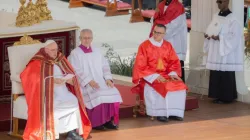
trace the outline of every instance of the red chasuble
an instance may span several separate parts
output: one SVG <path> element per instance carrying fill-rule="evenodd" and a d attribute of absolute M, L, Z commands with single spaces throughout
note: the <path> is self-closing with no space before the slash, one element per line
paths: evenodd
<path fill-rule="evenodd" d="M 47 139 L 51 140 L 55 140 L 54 127 L 53 103 L 54 87 L 54 79 L 52 78 L 47 79 L 45 84 L 45 93 L 42 87 L 44 86 L 43 81 L 44 77 L 53 76 L 53 63 L 60 67 L 64 74 L 75 74 L 72 67 L 64 56 L 60 53 L 58 53 L 58 57 L 55 60 L 51 59 L 45 52 L 43 47 L 30 61 L 25 69 L 21 74 L 21 78 L 22 84 L 26 99 L 28 107 L 28 118 L 26 126 L 23 137 L 24 140 L 43 140 L 44 128 L 44 116 L 43 118 L 44 111 L 44 107 L 43 105 L 44 101 L 43 96 L 44 98 L 44 92 L 46 95 L 46 125 L 47 129 L 46 133 L 47 135 Z M 74 94 L 77 98 L 79 103 L 79 107 L 80 111 L 84 134 L 82 137 L 85 139 L 87 139 L 89 135 L 92 128 L 86 112 L 81 91 L 80 89 L 79 82 L 75 76 L 73 79 L 73 85 L 66 84 L 70 92 Z"/>
<path fill-rule="evenodd" d="M 150 34 L 150 38 L 152 35 L 154 27 L 158 24 L 162 24 L 165 25 L 169 23 L 173 20 L 177 18 L 179 16 L 185 13 L 185 10 L 183 6 L 179 1 L 180 0 L 172 0 L 172 1 L 168 6 L 168 7 L 164 13 L 164 9 L 166 1 L 167 0 L 163 0 L 165 1 L 160 2 L 158 6 L 158 8 L 159 12 L 156 12 L 154 16 L 154 21 Z"/>
<path fill-rule="evenodd" d="M 132 93 L 139 93 L 141 98 L 142 99 L 143 99 L 145 82 L 149 85 L 154 89 L 164 98 L 165 98 L 168 91 L 187 90 L 187 86 L 181 81 L 174 81 L 167 75 L 171 72 L 176 72 L 180 78 L 181 76 L 181 67 L 180 62 L 171 44 L 168 42 L 164 40 L 162 46 L 160 47 L 155 46 L 148 40 L 147 40 L 140 45 L 136 58 L 133 70 L 133 75 L 132 79 L 134 84 L 138 84 L 137 85 L 131 89 Z M 149 83 L 145 80 L 143 78 L 150 75 L 155 74 L 155 73 L 159 74 L 168 80 L 167 82 L 163 83 L 161 83 L 156 80 L 151 84 Z"/>

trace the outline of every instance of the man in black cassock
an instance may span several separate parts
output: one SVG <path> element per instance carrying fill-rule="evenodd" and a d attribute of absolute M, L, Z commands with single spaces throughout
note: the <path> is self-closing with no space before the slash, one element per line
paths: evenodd
<path fill-rule="evenodd" d="M 204 48 L 204 52 L 209 54 L 208 55 L 206 66 L 206 68 L 210 70 L 209 93 L 208 97 L 216 99 L 213 102 L 218 104 L 229 103 L 233 102 L 237 97 L 236 80 L 235 75 L 235 71 L 244 71 L 244 55 L 243 48 L 244 50 L 243 33 L 243 29 L 228 7 L 229 3 L 229 0 L 217 0 L 218 7 L 220 11 L 214 15 L 212 21 L 208 27 L 206 32 L 204 36 L 205 37 Z"/>

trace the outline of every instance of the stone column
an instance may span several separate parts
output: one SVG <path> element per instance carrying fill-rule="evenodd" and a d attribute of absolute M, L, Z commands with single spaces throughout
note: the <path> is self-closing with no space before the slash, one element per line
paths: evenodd
<path fill-rule="evenodd" d="M 216 0 L 192 0 L 191 3 L 191 14 L 192 12 L 191 21 L 192 25 L 190 33 L 190 37 L 189 60 L 190 66 L 191 68 L 195 67 L 199 67 L 199 59 L 203 52 L 204 34 L 205 31 L 211 20 L 213 16 L 218 10 L 216 2 Z M 199 92 L 203 94 L 207 94 L 208 85 L 209 79 L 209 72 L 200 72 L 195 70 L 191 70 L 190 69 L 189 74 L 187 81 L 187 85 L 188 83 L 189 87 L 193 87 L 194 85 L 198 85 L 203 88 L 190 88 L 190 91 L 195 93 Z"/>
<path fill-rule="evenodd" d="M 191 21 L 192 25 L 190 33 L 190 60 L 189 60 L 191 65 L 196 65 L 197 63 L 197 54 L 198 54 L 203 51 L 202 50 L 204 39 L 204 33 L 211 20 L 213 15 L 218 9 L 216 4 L 216 0 L 192 0 L 191 7 L 191 14 L 192 12 Z"/>
<path fill-rule="evenodd" d="M 238 100 L 241 101 L 245 102 L 250 103 L 250 90 L 249 92 L 248 87 L 250 87 L 250 78 L 249 80 L 250 74 L 250 64 L 248 60 L 246 60 L 245 63 L 245 71 L 243 72 L 236 72 L 236 76 L 237 88 L 238 94 L 239 92 Z M 241 27 L 242 25 L 242 30 L 243 30 L 244 24 L 244 0 L 232 0 L 232 8 L 231 8 L 233 13 L 236 17 L 240 23 Z"/>

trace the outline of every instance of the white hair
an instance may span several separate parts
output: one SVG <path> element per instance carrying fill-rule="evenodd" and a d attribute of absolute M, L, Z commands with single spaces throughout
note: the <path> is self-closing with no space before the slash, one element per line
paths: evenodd
<path fill-rule="evenodd" d="M 83 29 L 82 28 L 81 33 L 83 33 L 87 32 L 92 33 L 92 30 L 90 29 Z"/>

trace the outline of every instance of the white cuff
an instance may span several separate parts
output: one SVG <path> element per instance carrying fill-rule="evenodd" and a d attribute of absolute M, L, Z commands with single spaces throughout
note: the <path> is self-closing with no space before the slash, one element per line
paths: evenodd
<path fill-rule="evenodd" d="M 112 80 L 112 75 L 105 75 L 104 78 L 106 80 Z"/>
<path fill-rule="evenodd" d="M 81 86 L 84 87 L 88 84 L 89 84 L 89 82 L 93 79 L 91 78 L 93 77 L 89 76 L 87 77 L 83 80 L 81 82 Z"/>
<path fill-rule="evenodd" d="M 152 84 L 160 75 L 158 74 L 152 74 L 143 78 L 148 82 Z"/>
<path fill-rule="evenodd" d="M 167 75 L 172 76 L 173 75 L 178 76 L 176 72 L 173 71 L 171 72 Z"/>
<path fill-rule="evenodd" d="M 155 16 L 151 17 L 150 22 L 151 23 L 153 24 L 154 17 Z"/>

